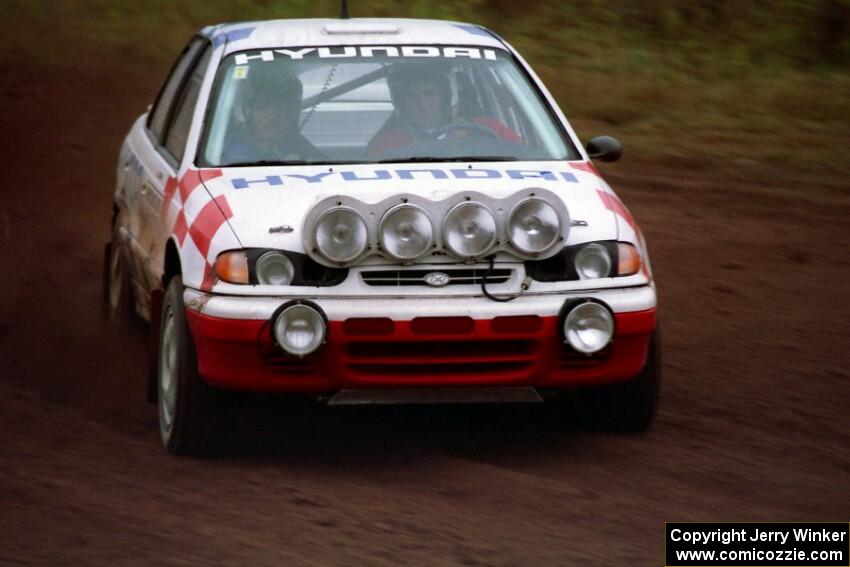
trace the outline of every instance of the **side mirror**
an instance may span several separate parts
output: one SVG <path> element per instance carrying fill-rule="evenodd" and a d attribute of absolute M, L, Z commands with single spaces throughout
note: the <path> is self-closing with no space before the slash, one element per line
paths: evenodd
<path fill-rule="evenodd" d="M 586 149 L 591 159 L 598 159 L 605 162 L 613 162 L 619 160 L 622 154 L 622 145 L 618 140 L 610 136 L 599 136 L 590 140 L 586 145 Z"/>

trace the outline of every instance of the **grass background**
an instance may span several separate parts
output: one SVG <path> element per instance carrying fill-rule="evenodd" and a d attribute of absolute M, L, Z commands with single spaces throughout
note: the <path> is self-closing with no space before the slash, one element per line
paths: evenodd
<path fill-rule="evenodd" d="M 702 2 L 682 0 L 584 0 L 580 2 L 519 2 L 515 0 L 428 1 L 350 0 L 350 9 L 354 17 L 424 17 L 468 21 L 488 26 L 516 46 L 545 81 L 584 140 L 603 133 L 622 139 L 627 159 L 636 164 L 668 163 L 696 170 L 719 170 L 771 178 L 795 176 L 846 189 L 850 172 L 850 0 L 719 0 Z M 140 89 L 151 100 L 177 53 L 196 30 L 211 23 L 257 19 L 338 16 L 339 1 L 228 0 L 112 1 L 3 0 L 0 10 L 4 49 L 0 60 L 7 80 L 26 80 L 29 74 L 86 67 L 107 73 L 117 65 L 138 69 L 140 84 L 115 87 Z M 94 104 L 109 93 L 93 93 Z"/>

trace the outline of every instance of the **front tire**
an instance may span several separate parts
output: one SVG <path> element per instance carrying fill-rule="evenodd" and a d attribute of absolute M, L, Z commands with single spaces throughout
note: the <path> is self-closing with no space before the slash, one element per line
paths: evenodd
<path fill-rule="evenodd" d="M 580 391 L 578 396 L 579 412 L 582 423 L 590 429 L 623 433 L 636 433 L 646 431 L 651 425 L 657 410 L 661 379 L 661 348 L 659 331 L 656 329 L 651 339 L 646 364 L 643 369 L 636 377 L 625 383 L 596 387 Z"/>
<path fill-rule="evenodd" d="M 167 451 L 173 454 L 198 456 L 211 454 L 222 442 L 223 436 L 231 422 L 231 411 L 224 392 L 215 389 L 204 383 L 199 375 L 196 351 L 187 323 L 183 301 L 183 286 L 181 277 L 175 276 L 169 282 L 162 306 L 157 367 L 157 403 L 161 440 Z"/>

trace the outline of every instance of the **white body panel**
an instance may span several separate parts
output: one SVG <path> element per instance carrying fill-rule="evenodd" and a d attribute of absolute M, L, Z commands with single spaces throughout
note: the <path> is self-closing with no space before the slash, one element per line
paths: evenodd
<path fill-rule="evenodd" d="M 618 236 L 614 213 L 604 207 L 597 193 L 603 188 L 597 176 L 573 168 L 566 162 L 511 162 L 507 163 L 490 163 L 343 165 L 332 167 L 234 168 L 223 171 L 223 175 L 204 184 L 213 196 L 226 196 L 234 215 L 229 222 L 244 247 L 274 247 L 303 252 L 301 224 L 310 207 L 324 198 L 339 195 L 352 197 L 366 203 L 374 203 L 400 193 L 415 194 L 436 202 L 458 192 L 476 191 L 498 198 L 507 197 L 522 189 L 537 187 L 549 189 L 564 200 L 572 219 L 585 221 L 588 225 L 572 229 L 566 245 L 593 240 L 614 240 Z M 283 225 L 292 226 L 294 232 L 270 234 L 268 229 Z"/>

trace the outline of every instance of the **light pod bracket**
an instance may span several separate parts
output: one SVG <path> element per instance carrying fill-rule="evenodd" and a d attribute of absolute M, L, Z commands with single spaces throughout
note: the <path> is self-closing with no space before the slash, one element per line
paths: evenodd
<path fill-rule="evenodd" d="M 367 203 L 346 195 L 329 196 L 318 201 L 305 216 L 301 231 L 304 248 L 307 254 L 320 264 L 331 267 L 346 267 L 358 264 L 370 256 L 381 255 L 407 263 L 429 256 L 443 257 L 447 256 L 468 262 L 476 262 L 502 251 L 523 259 L 545 259 L 558 253 L 566 242 L 571 224 L 568 210 L 562 199 L 552 191 L 541 188 L 526 188 L 503 198 L 496 198 L 490 195 L 473 191 L 462 191 L 438 202 L 415 194 L 400 194 L 372 203 Z M 337 262 L 323 255 L 317 243 L 316 226 L 329 210 L 341 208 L 355 210 L 365 221 L 368 233 L 366 248 L 357 257 L 345 262 Z M 403 204 L 413 205 L 425 212 L 431 224 L 431 246 L 416 258 L 402 259 L 394 256 L 381 239 L 380 224 L 389 210 Z M 446 236 L 446 220 L 452 210 L 465 203 L 477 204 L 491 213 L 495 221 L 495 235 L 490 245 L 473 255 L 465 256 L 449 247 Z M 511 239 L 510 215 L 522 202 L 531 199 L 540 199 L 553 208 L 557 216 L 558 225 L 548 246 L 536 252 L 523 251 Z"/>

